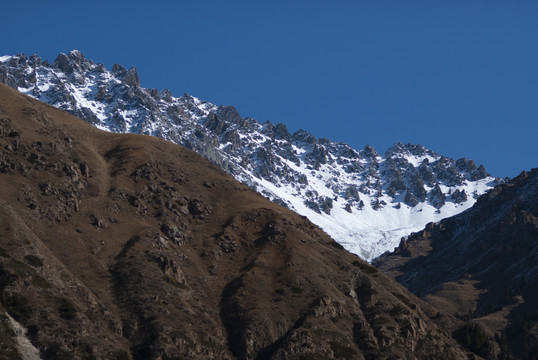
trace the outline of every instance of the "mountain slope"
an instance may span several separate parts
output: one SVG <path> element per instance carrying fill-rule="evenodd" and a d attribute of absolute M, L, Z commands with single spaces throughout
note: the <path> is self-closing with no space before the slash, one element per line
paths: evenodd
<path fill-rule="evenodd" d="M 490 191 L 479 199 L 472 209 L 436 224 L 429 224 L 424 231 L 412 235 L 397 248 L 394 253 L 388 253 L 377 259 L 375 265 L 393 275 L 397 280 L 417 294 L 421 294 L 430 303 L 446 313 L 472 317 L 474 323 L 478 324 L 492 337 L 497 336 L 502 351 L 511 353 L 518 358 L 535 359 L 538 351 L 538 169 L 533 169 Z"/>
<path fill-rule="evenodd" d="M 51 65 L 34 54 L 29 58 L 23 55 L 0 57 L 0 81 L 24 93 L 73 114 L 102 129 L 114 132 L 130 132 L 157 136 L 192 149 L 207 158 L 239 180 L 276 202 L 306 216 L 348 249 L 368 261 L 387 250 L 392 250 L 403 236 L 423 228 L 426 223 L 453 215 L 471 207 L 478 196 L 494 185 L 495 180 L 487 174 L 483 166 L 477 167 L 473 161 L 465 159 L 454 160 L 440 155 L 419 145 L 397 144 L 380 156 L 370 145 L 359 151 L 345 144 L 317 138 L 302 130 L 290 134 L 284 124 L 260 123 L 250 118 L 243 118 L 232 106 L 216 106 L 186 94 L 182 97 L 173 97 L 169 90 L 142 89 L 136 68 L 127 69 L 115 64 L 110 72 L 103 65 L 90 62 L 79 51 L 72 51 L 67 55 L 61 53 Z"/>
<path fill-rule="evenodd" d="M 23 327 L 28 331 L 20 336 L 46 359 L 166 359 L 189 358 L 225 359 L 382 358 L 464 358 L 464 351 L 426 315 L 436 313 L 395 282 L 346 251 L 307 219 L 264 198 L 191 151 L 153 137 L 102 132 L 76 118 L 0 85 L 0 269 L 1 357 L 20 358 L 14 327 Z M 435 321 L 455 321 L 448 316 Z"/>

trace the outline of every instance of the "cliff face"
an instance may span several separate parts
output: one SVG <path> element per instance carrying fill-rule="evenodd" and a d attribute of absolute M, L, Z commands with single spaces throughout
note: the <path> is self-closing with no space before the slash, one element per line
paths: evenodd
<path fill-rule="evenodd" d="M 435 313 L 393 280 L 346 251 L 308 220 L 264 198 L 191 151 L 155 138 L 138 135 L 121 135 L 102 132 L 75 118 L 0 85 L 0 297 L 2 308 L 0 351 L 4 357 L 40 353 L 44 359 L 94 358 L 101 359 L 169 359 L 186 358 L 231 359 L 349 358 L 462 358 L 466 354 L 427 316 Z M 9 317 L 28 331 L 16 337 Z M 26 351 L 17 339 L 29 341 L 34 348 Z M 437 321 L 452 321 L 447 317 Z"/>
<path fill-rule="evenodd" d="M 490 338 L 496 338 L 501 356 L 508 354 L 523 358 L 533 358 L 538 351 L 538 169 L 534 169 L 529 172 L 524 172 L 509 182 L 499 186 L 480 197 L 473 208 L 455 217 L 444 220 L 437 224 L 429 224 L 423 231 L 412 235 L 401 243 L 394 253 L 388 253 L 376 260 L 375 265 L 386 271 L 415 293 L 423 295 L 424 299 L 444 312 L 472 319 L 473 323 L 480 325 Z"/>

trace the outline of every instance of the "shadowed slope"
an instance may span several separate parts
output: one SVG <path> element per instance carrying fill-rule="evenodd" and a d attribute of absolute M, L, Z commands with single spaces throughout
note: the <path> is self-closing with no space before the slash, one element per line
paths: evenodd
<path fill-rule="evenodd" d="M 479 324 L 490 338 L 497 338 L 493 345 L 497 350 L 490 348 L 483 342 L 484 347 L 475 344 L 475 350 L 493 357 L 497 351 L 502 359 L 508 352 L 519 358 L 534 359 L 538 351 L 538 168 L 523 173 L 507 183 L 499 186 L 479 198 L 473 209 L 435 224 L 429 224 L 424 231 L 414 234 L 400 244 L 394 253 L 388 253 L 379 258 L 375 264 L 392 275 L 415 293 L 422 294 L 428 302 L 444 312 L 464 318 L 473 318 L 473 324 Z"/>

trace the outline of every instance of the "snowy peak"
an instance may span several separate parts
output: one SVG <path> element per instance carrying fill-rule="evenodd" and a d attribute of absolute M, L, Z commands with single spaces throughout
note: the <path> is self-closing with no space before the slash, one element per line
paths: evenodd
<path fill-rule="evenodd" d="M 67 74 L 78 72 L 78 73 L 83 72 L 89 70 L 92 65 L 81 52 L 77 50 L 73 50 L 67 55 L 63 53 L 59 54 L 52 65 L 57 68 L 63 72 Z"/>
<path fill-rule="evenodd" d="M 75 115 L 103 130 L 118 132 L 129 132 L 157 136 L 194 150 L 237 178 L 274 201 L 308 217 L 348 249 L 369 260 L 380 254 L 397 246 L 401 237 L 421 228 L 426 224 L 460 212 L 472 206 L 477 197 L 495 184 L 495 180 L 487 174 L 483 166 L 477 167 L 472 160 L 447 158 L 419 145 L 397 143 L 381 155 L 368 144 L 361 150 L 355 150 L 346 144 L 315 137 L 303 129 L 291 134 L 284 124 L 260 123 L 254 119 L 241 116 L 233 106 L 218 106 L 189 95 L 175 97 L 167 90 L 146 89 L 140 86 L 140 79 L 135 67 L 128 70 L 117 64 L 110 70 L 89 60 L 76 49 L 67 54 L 60 54 L 51 65 L 34 54 L 29 59 L 24 55 L 0 57 L 0 81 L 24 93 Z"/>
<path fill-rule="evenodd" d="M 437 160 L 440 156 L 434 152 L 426 148 L 421 145 L 396 143 L 385 152 L 385 157 L 398 158 L 402 158 L 406 159 L 411 162 L 415 167 L 419 165 L 424 161 L 428 162 L 432 162 Z"/>

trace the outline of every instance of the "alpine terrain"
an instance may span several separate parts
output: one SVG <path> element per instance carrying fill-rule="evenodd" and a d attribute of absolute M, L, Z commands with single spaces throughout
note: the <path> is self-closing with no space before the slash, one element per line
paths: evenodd
<path fill-rule="evenodd" d="M 370 145 L 359 151 L 345 144 L 317 138 L 302 129 L 291 134 L 283 124 L 261 123 L 251 118 L 244 118 L 231 106 L 217 106 L 186 94 L 176 98 L 167 90 L 146 89 L 140 86 L 140 79 L 135 68 L 127 69 L 115 64 L 110 71 L 100 64 L 87 60 L 83 54 L 76 50 L 66 54 L 60 54 L 52 64 L 35 55 L 29 57 L 22 55 L 0 57 L 0 82 L 72 114 L 101 129 L 113 132 L 126 132 L 152 135 L 180 144 L 197 152 L 236 178 L 272 200 L 308 217 L 346 248 L 367 261 L 398 245 L 401 238 L 424 227 L 427 223 L 451 216 L 471 207 L 479 196 L 499 181 L 489 176 L 484 167 L 464 158 L 456 160 L 442 156 L 420 145 L 396 144 L 383 154 L 378 154 Z"/>
<path fill-rule="evenodd" d="M 533 169 L 490 191 L 479 199 L 472 209 L 436 224 L 431 223 L 422 231 L 412 235 L 401 243 L 394 253 L 387 253 L 376 260 L 375 265 L 391 274 L 404 285 L 441 311 L 469 321 L 460 336 L 464 344 L 487 358 L 504 359 L 512 357 L 519 359 L 538 359 L 538 169 Z"/>
<path fill-rule="evenodd" d="M 395 281 L 344 249 L 308 219 L 271 202 L 192 151 L 155 137 L 103 132 L 66 113 L 0 84 L 0 275 L 0 359 L 361 359 L 465 359 L 468 353 L 445 330 L 462 322 L 454 317 L 439 314 Z M 205 105 L 191 98 L 170 99 L 179 113 L 189 104 L 197 104 L 188 120 L 208 124 L 210 118 L 218 120 L 225 108 L 195 116 Z M 263 134 L 269 127 L 250 122 L 257 132 L 235 134 Z M 314 142 L 310 145 L 324 150 L 331 143 Z M 173 136 L 182 123 L 169 130 L 168 135 Z M 133 87 L 133 93 L 146 94 L 146 90 Z M 336 166 L 336 159 L 318 167 Z M 162 124 L 154 120 L 155 132 Z M 112 88 L 117 78 L 108 78 Z M 49 75 L 62 73 L 51 69 Z M 283 170 L 286 162 L 279 160 Z"/>

